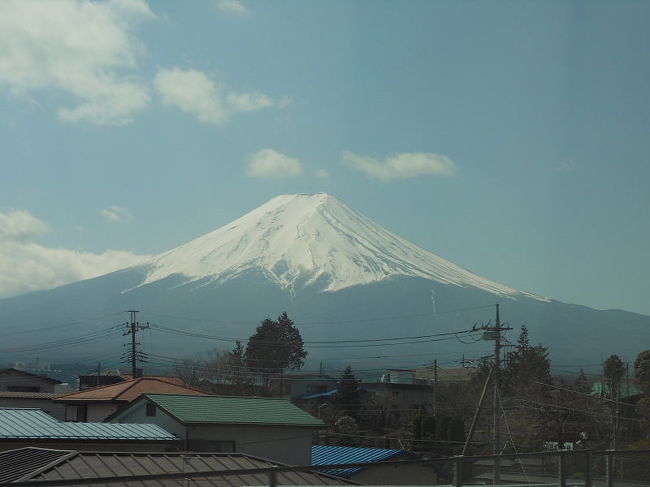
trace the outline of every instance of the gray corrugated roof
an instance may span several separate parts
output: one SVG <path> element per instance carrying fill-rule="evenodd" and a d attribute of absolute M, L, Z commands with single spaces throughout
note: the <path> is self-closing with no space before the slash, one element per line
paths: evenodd
<path fill-rule="evenodd" d="M 0 452 L 0 466 L 4 463 L 4 458 L 11 458 L 13 462 L 35 466 L 33 474 L 12 479 L 24 478 L 31 481 L 40 480 L 67 480 L 83 478 L 114 477 L 118 476 L 199 472 L 211 470 L 217 472 L 256 468 L 267 468 L 278 464 L 244 454 L 186 453 L 160 453 L 83 452 L 71 451 L 46 465 L 46 469 L 36 459 L 49 455 L 56 457 L 57 453 L 48 453 L 54 450 L 27 448 L 7 452 Z M 278 472 L 277 477 L 278 485 L 348 485 L 356 483 L 338 478 L 312 472 Z M 239 487 L 247 485 L 268 485 L 268 476 L 264 474 L 248 474 L 220 477 L 198 477 L 191 480 L 192 485 L 227 487 Z M 154 485 L 162 487 L 179 487 L 187 485 L 186 479 L 180 478 L 145 481 L 108 481 L 102 485 L 113 487 L 140 487 L 144 485 Z"/>
<path fill-rule="evenodd" d="M 120 424 L 98 423 L 82 423 L 62 422 L 35 408 L 0 408 L 0 439 L 46 439 L 75 440 L 114 440 L 175 441 L 176 437 L 159 426 L 151 424 Z"/>
<path fill-rule="evenodd" d="M 14 482 L 32 474 L 37 471 L 52 464 L 57 462 L 67 455 L 71 455 L 71 451 L 33 448 L 21 448 L 23 449 L 6 451 L 0 454 L 0 482 Z"/>

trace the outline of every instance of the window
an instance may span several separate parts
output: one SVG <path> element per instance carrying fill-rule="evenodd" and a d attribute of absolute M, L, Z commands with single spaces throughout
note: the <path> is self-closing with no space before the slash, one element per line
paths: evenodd
<path fill-rule="evenodd" d="M 76 407 L 76 421 L 79 422 L 86 422 L 87 420 L 87 405 L 79 405 L 77 406 Z"/>
<path fill-rule="evenodd" d="M 156 415 L 156 405 L 152 403 L 147 403 L 146 406 L 146 416 L 151 417 L 157 416 Z"/>

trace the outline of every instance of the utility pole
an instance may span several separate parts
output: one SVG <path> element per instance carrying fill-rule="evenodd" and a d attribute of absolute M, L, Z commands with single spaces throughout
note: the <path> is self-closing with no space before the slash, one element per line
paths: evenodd
<path fill-rule="evenodd" d="M 501 443 L 500 435 L 499 406 L 500 363 L 501 343 L 501 327 L 499 309 L 499 305 L 497 302 L 496 307 L 496 315 L 494 331 L 495 351 L 494 379 L 493 386 L 493 419 L 494 425 L 493 448 L 493 454 L 497 455 L 501 453 L 500 443 Z M 500 484 L 500 459 L 495 458 L 494 465 L 493 484 Z"/>
<path fill-rule="evenodd" d="M 147 321 L 146 325 L 140 325 L 136 320 L 136 313 L 140 312 L 136 310 L 130 310 L 126 311 L 130 314 L 130 323 L 127 323 L 128 329 L 123 335 L 131 334 L 131 342 L 130 353 L 124 354 L 130 358 L 132 373 L 132 378 L 135 379 L 137 375 L 137 361 L 145 362 L 147 358 L 145 354 L 137 350 L 137 345 L 140 345 L 136 341 L 136 333 L 143 329 L 149 328 L 149 324 Z"/>
<path fill-rule="evenodd" d="M 437 378 L 437 359 L 434 359 L 434 363 L 433 365 L 434 371 L 434 375 L 433 404 L 433 411 L 434 417 L 438 418 L 437 417 L 437 387 L 438 383 Z"/>

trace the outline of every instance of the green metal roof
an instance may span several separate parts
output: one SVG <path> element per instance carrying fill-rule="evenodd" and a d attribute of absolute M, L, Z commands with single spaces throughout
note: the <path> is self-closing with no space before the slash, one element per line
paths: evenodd
<path fill-rule="evenodd" d="M 236 396 L 203 396 L 152 394 L 146 394 L 146 398 L 155 403 L 162 409 L 183 423 L 204 423 L 266 425 L 278 425 L 308 427 L 323 427 L 324 423 L 286 400 L 277 398 L 248 397 Z"/>
<path fill-rule="evenodd" d="M 154 441 L 176 441 L 176 437 L 159 426 L 151 424 L 122 424 L 62 422 L 35 408 L 0 408 L 0 440 L 34 439 L 81 440 Z"/>

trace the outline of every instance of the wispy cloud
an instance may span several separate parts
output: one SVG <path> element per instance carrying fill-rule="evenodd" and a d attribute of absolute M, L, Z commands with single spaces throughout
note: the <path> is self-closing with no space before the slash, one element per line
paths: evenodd
<path fill-rule="evenodd" d="M 319 179 L 328 179 L 329 177 L 329 172 L 325 169 L 319 169 L 315 172 L 315 176 Z"/>
<path fill-rule="evenodd" d="M 266 148 L 257 152 L 250 157 L 247 169 L 247 174 L 252 177 L 267 179 L 274 178 L 296 177 L 303 173 L 303 169 L 299 159 L 290 157 L 282 153 L 272 149 Z"/>
<path fill-rule="evenodd" d="M 451 176 L 456 173 L 456 165 L 452 160 L 445 156 L 433 153 L 424 153 L 420 152 L 410 153 L 401 153 L 389 156 L 382 160 L 345 151 L 343 155 L 344 162 L 350 166 L 365 173 L 370 176 L 383 180 L 405 179 L 428 175 L 438 175 Z"/>
<path fill-rule="evenodd" d="M 146 256 L 139 256 L 127 251 L 108 250 L 100 254 L 75 250 L 45 247 L 35 242 L 38 237 L 50 229 L 49 225 L 25 210 L 10 210 L 6 212 L 0 212 L 0 298 L 32 291 L 51 288 L 80 280 L 94 277 L 142 262 Z"/>
<path fill-rule="evenodd" d="M 240 93 L 232 91 L 216 83 L 202 71 L 191 69 L 184 70 L 177 67 L 169 69 L 163 68 L 159 69 L 154 81 L 154 85 L 164 104 L 174 106 L 189 114 L 196 116 L 200 121 L 208 123 L 224 123 L 233 113 L 248 112 L 268 108 L 284 108 L 290 100 L 286 97 L 275 99 L 261 92 Z"/>
<path fill-rule="evenodd" d="M 230 14 L 239 15 L 247 15 L 249 12 L 247 8 L 244 3 L 240 0 L 217 0 L 216 3 L 218 9 L 222 11 Z"/>
<path fill-rule="evenodd" d="M 559 163 L 557 167 L 557 171 L 562 172 L 574 172 L 577 168 L 577 164 L 572 160 L 564 160 Z"/>
<path fill-rule="evenodd" d="M 134 218 L 132 214 L 128 208 L 113 205 L 107 208 L 100 210 L 100 214 L 110 223 L 128 223 L 133 222 Z"/>
<path fill-rule="evenodd" d="M 77 101 L 76 105 L 59 107 L 58 114 L 61 119 L 72 122 L 88 122 L 96 124 L 124 124 L 130 122 L 134 115 L 150 103 L 148 84 L 133 77 L 138 58 L 145 48 L 133 35 L 134 28 L 141 22 L 155 17 L 144 0 L 110 0 L 102 2 L 91 2 L 83 0 L 5 0 L 0 3 L 0 91 L 5 90 L 15 96 L 28 98 L 32 93 L 48 90 L 56 90 L 72 96 Z"/>

